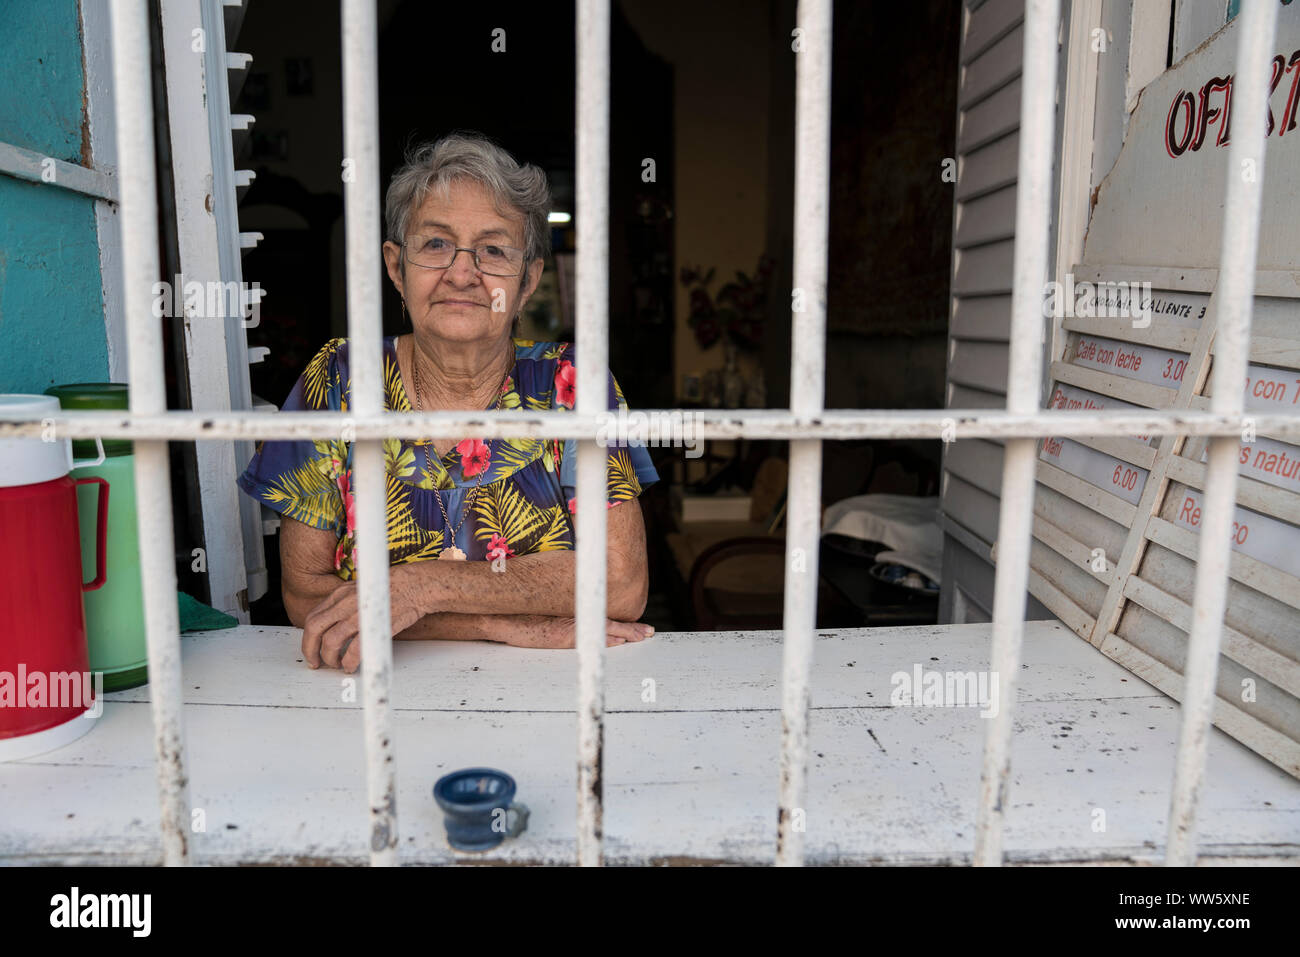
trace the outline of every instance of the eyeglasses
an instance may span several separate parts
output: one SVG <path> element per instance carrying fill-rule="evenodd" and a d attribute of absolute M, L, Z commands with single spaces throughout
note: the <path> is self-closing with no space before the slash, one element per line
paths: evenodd
<path fill-rule="evenodd" d="M 460 250 L 471 253 L 477 270 L 487 275 L 498 276 L 515 276 L 520 275 L 525 253 L 522 249 L 496 244 L 486 244 L 476 248 L 456 247 L 452 242 L 441 237 L 417 237 L 403 244 L 408 261 L 417 266 L 434 269 L 450 268 Z"/>

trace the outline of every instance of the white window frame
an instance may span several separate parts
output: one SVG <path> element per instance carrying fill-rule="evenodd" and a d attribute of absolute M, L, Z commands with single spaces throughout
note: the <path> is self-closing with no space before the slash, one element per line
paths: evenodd
<path fill-rule="evenodd" d="M 376 0 L 343 0 L 344 150 L 357 175 L 345 192 L 353 405 L 347 414 L 166 411 L 161 345 L 148 305 L 157 270 L 155 175 L 146 6 L 133 0 L 113 0 L 123 253 L 132 385 L 130 413 L 62 412 L 52 422 L 60 436 L 134 439 L 138 497 L 155 505 L 138 513 L 165 864 L 189 863 L 189 808 L 167 454 L 167 441 L 342 437 L 356 443 L 359 553 L 386 556 L 382 447 L 384 437 L 455 436 L 472 430 L 490 437 L 559 437 L 579 439 L 577 591 L 578 722 L 578 863 L 595 866 L 602 859 L 603 676 L 605 588 L 604 453 L 597 441 L 609 424 L 601 401 L 607 360 L 609 0 L 578 0 L 577 216 L 579 239 L 577 341 L 582 357 L 576 414 L 520 411 L 387 413 L 383 411 L 378 283 L 380 246 Z M 1176 768 L 1171 788 L 1167 862 L 1186 865 L 1196 861 L 1195 808 L 1203 777 L 1223 619 L 1242 406 L 1241 390 L 1215 390 L 1209 409 L 1174 413 L 1150 410 L 1050 412 L 1039 407 L 1043 282 L 1047 280 L 1060 0 L 1027 0 L 1010 366 L 1007 410 L 823 410 L 831 24 L 831 0 L 801 0 L 796 18 L 803 42 L 796 68 L 796 184 L 794 281 L 806 307 L 794 313 L 791 410 L 697 412 L 697 433 L 709 438 L 764 437 L 791 441 L 790 522 L 787 544 L 780 783 L 776 864 L 802 864 L 803 838 L 794 813 L 806 800 L 811 664 L 815 626 L 819 484 L 823 440 L 867 437 L 996 437 L 1006 439 L 991 649 L 993 667 L 1002 674 L 1005 705 L 987 727 L 974 862 L 1000 865 L 1009 786 L 1009 755 L 1023 630 L 1037 437 L 1053 436 L 1196 435 L 1212 437 Z M 358 569 L 371 863 L 397 864 L 396 762 L 391 731 L 391 641 L 388 565 Z M 1245 377 L 1263 180 L 1228 176 L 1219 291 L 1217 370 L 1230 382 Z M 1237 106 L 1229 169 L 1250 158 L 1263 169 L 1265 98 L 1278 3 L 1244 5 L 1237 55 Z M 36 437 L 51 423 L 7 414 L 0 435 Z M 1279 414 L 1255 414 L 1257 429 L 1300 435 L 1300 418 Z"/>

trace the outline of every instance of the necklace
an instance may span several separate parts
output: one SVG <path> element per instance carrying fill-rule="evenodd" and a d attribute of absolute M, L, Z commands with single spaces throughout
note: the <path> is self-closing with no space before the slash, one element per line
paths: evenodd
<path fill-rule="evenodd" d="M 461 513 L 460 520 L 453 529 L 446 508 L 436 484 L 434 487 L 435 497 L 444 519 L 444 528 L 450 544 L 444 543 L 444 547 L 438 556 L 438 560 L 465 560 L 467 556 L 455 543 L 460 528 L 470 512 L 482 482 L 482 470 L 476 476 L 476 484 L 467 497 Z M 423 410 L 418 360 L 412 343 L 412 359 L 413 380 L 416 396 L 417 410 Z M 509 377 L 508 368 L 497 391 L 497 399 L 491 410 L 499 410 L 505 393 L 505 385 Z"/>

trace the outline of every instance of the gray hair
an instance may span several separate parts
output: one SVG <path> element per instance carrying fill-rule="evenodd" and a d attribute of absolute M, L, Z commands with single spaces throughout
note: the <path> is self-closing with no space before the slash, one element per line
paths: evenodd
<path fill-rule="evenodd" d="M 550 254 L 550 231 L 548 223 L 551 199 L 546 173 L 534 164 L 519 164 L 508 152 L 486 137 L 473 132 L 454 132 L 434 142 L 422 143 L 407 150 L 403 164 L 393 175 L 386 192 L 385 211 L 387 238 L 398 245 L 405 241 L 410 215 L 433 189 L 445 197 L 449 185 L 459 180 L 480 183 L 491 195 L 499 212 L 523 214 L 525 254 L 527 263 Z"/>

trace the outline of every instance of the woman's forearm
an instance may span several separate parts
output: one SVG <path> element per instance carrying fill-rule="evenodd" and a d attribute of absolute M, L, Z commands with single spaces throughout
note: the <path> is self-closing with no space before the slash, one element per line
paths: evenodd
<path fill-rule="evenodd" d="M 302 627 L 308 614 L 319 604 L 330 597 L 337 588 L 348 583 L 333 574 L 299 574 L 287 574 L 282 577 L 282 601 L 288 618 L 295 627 Z"/>
<path fill-rule="evenodd" d="M 494 615 L 527 613 L 554 616 L 573 615 L 574 568 L 575 553 L 571 551 L 555 551 L 512 557 L 497 565 L 503 571 L 495 571 L 491 562 L 453 562 L 431 561 L 414 566 L 420 569 L 419 583 L 422 609 L 428 614 L 447 612 Z"/>
<path fill-rule="evenodd" d="M 416 624 L 393 636 L 399 640 L 479 640 L 507 642 L 511 633 L 534 626 L 540 616 L 518 615 L 471 614 L 451 612 L 443 612 L 423 616 Z"/>
<path fill-rule="evenodd" d="M 519 555 L 500 562 L 432 560 L 394 568 L 394 573 L 401 576 L 400 589 L 407 589 L 411 605 L 425 615 L 446 612 L 477 614 L 525 614 L 549 617 L 572 617 L 575 613 L 575 550 L 566 549 Z M 639 502 L 631 499 L 606 510 L 606 566 L 607 588 L 606 618 L 619 621 L 636 621 L 644 612 L 649 588 L 644 525 Z"/>
<path fill-rule="evenodd" d="M 527 648 L 573 648 L 576 641 L 576 623 L 572 617 L 554 617 L 542 615 L 510 615 L 439 613 L 425 616 L 414 625 L 397 634 L 394 638 L 409 640 L 434 639 L 495 641 Z M 653 633 L 653 628 L 639 623 L 605 620 L 606 646 L 641 641 Z"/>
<path fill-rule="evenodd" d="M 503 571 L 494 571 L 493 563 L 428 561 L 409 565 L 412 587 L 416 590 L 418 606 L 426 616 L 449 612 L 498 616 L 517 614 L 523 609 L 534 615 L 560 617 L 575 615 L 575 552 L 570 550 L 523 555 L 506 560 Z M 645 569 L 630 570 L 612 564 L 607 573 L 607 618 L 635 622 L 644 611 L 646 598 Z"/>

